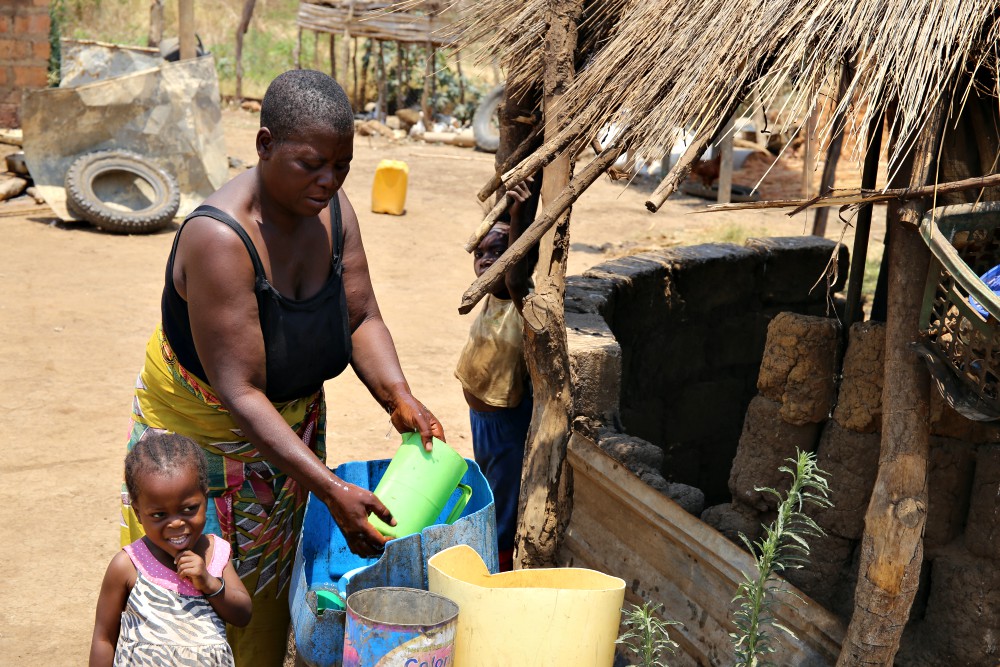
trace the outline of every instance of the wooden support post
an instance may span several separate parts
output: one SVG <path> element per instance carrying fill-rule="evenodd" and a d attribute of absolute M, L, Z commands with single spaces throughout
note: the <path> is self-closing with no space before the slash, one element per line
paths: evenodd
<path fill-rule="evenodd" d="M 734 142 L 733 135 L 734 119 L 729 118 L 715 149 L 720 151 L 720 157 L 717 202 L 722 205 L 731 202 L 733 167 L 733 148 Z"/>
<path fill-rule="evenodd" d="M 853 69 L 848 63 L 842 65 L 838 86 L 838 96 L 835 102 L 835 116 L 831 124 L 833 134 L 828 148 L 819 190 L 819 195 L 825 195 L 831 191 L 835 182 L 836 170 L 841 154 L 844 135 L 844 112 L 847 107 L 842 105 L 849 92 L 849 88 L 853 75 Z M 812 236 L 825 236 L 829 210 L 825 208 L 820 208 L 815 212 L 812 230 Z M 873 135 L 869 132 L 867 141 L 871 142 Z M 878 140 L 882 140 L 880 131 Z"/>
<path fill-rule="evenodd" d="M 178 0 L 178 6 L 179 28 L 178 32 L 179 42 L 179 57 L 181 60 L 194 58 L 197 52 L 196 48 L 194 4 L 194 0 Z"/>
<path fill-rule="evenodd" d="M 330 74 L 336 81 L 337 77 L 337 34 L 330 32 Z"/>
<path fill-rule="evenodd" d="M 237 101 L 242 101 L 242 80 L 243 74 L 242 57 L 243 41 L 251 20 L 256 0 L 245 0 L 236 34 L 236 44 L 235 53 L 236 69 L 235 94 Z"/>
<path fill-rule="evenodd" d="M 923 362 L 908 346 L 918 337 L 918 322 L 930 254 L 916 226 L 927 204 L 922 200 L 912 200 L 890 209 L 889 222 L 892 228 L 887 249 L 889 267 L 881 446 L 878 474 L 866 514 L 853 616 L 837 663 L 838 667 L 862 665 L 892 666 L 916 591 L 923 557 L 922 535 L 926 520 L 929 423 L 929 377 Z M 915 148 L 909 186 L 921 187 L 931 180 L 942 126 L 942 103 L 938 102 Z"/>
<path fill-rule="evenodd" d="M 397 111 L 404 108 L 406 103 L 407 83 L 405 75 L 404 43 L 396 41 L 396 53 L 397 71 L 396 78 L 397 84 L 396 93 L 396 105 Z"/>
<path fill-rule="evenodd" d="M 355 2 L 354 0 L 350 0 L 348 7 L 348 12 L 345 21 L 345 27 L 342 41 L 344 70 L 343 79 L 343 88 L 347 89 L 347 83 L 350 71 L 350 68 L 353 64 L 354 80 L 354 97 L 353 102 L 357 105 L 357 71 L 356 64 L 351 56 L 351 25 L 353 21 Z M 357 58 L 356 46 L 355 42 L 354 57 Z"/>
<path fill-rule="evenodd" d="M 861 296 L 871 224 L 872 213 L 874 206 L 869 204 L 861 207 L 855 222 L 855 242 L 852 250 L 848 289 L 845 310 L 845 318 L 844 337 L 853 323 L 862 319 Z M 868 129 L 866 154 L 862 175 L 862 189 L 874 190 L 877 180 L 877 174 L 883 134 L 883 114 L 879 113 L 873 118 Z M 829 209 L 824 207 L 817 210 L 816 221 L 820 220 L 819 213 L 826 213 Z"/>
<path fill-rule="evenodd" d="M 318 45 L 319 41 L 319 31 L 313 31 L 314 38 L 313 39 L 313 47 L 312 51 L 313 61 L 313 69 L 318 71 L 319 67 Z"/>
<path fill-rule="evenodd" d="M 804 130 L 805 137 L 803 162 L 802 181 L 801 187 L 802 191 L 802 197 L 807 199 L 813 196 L 813 178 L 815 170 L 816 156 L 816 130 L 818 114 L 818 107 L 814 107 L 809 113 Z M 810 214 L 806 211 L 806 218 Z"/>
<path fill-rule="evenodd" d="M 356 110 L 362 106 L 359 102 L 360 98 L 359 85 L 359 81 L 357 65 L 358 57 L 358 45 L 357 38 L 353 37 L 350 41 L 353 47 L 351 51 L 351 62 L 353 85 L 353 101 Z M 345 45 L 349 41 L 345 39 Z"/>
<path fill-rule="evenodd" d="M 297 31 L 297 36 L 296 45 L 294 49 L 294 60 L 296 69 L 301 69 L 302 67 L 301 63 L 302 41 L 302 35 L 303 31 L 301 27 Z"/>
<path fill-rule="evenodd" d="M 525 323 L 525 353 L 534 391 L 533 413 L 525 450 L 514 561 L 517 568 L 555 566 L 562 533 L 569 518 L 569 483 L 565 455 L 571 429 L 572 395 L 564 313 L 565 274 L 569 248 L 569 211 L 567 210 L 540 243 L 535 292 L 525 300 L 523 311 Z M 544 39 L 543 110 L 546 136 L 557 134 L 567 120 L 556 113 L 560 98 L 573 79 L 579 20 L 582 15 L 583 0 L 550 0 L 548 31 Z M 569 183 L 572 167 L 569 155 L 563 155 L 544 168 L 541 197 L 547 208 L 554 203 Z"/>
<path fill-rule="evenodd" d="M 371 64 L 373 49 L 373 41 L 370 39 L 366 39 L 365 53 L 361 60 L 360 89 L 360 96 L 357 101 L 359 107 L 359 111 L 364 111 L 366 106 L 367 96 L 368 70 Z"/>
<path fill-rule="evenodd" d="M 433 111 L 431 99 L 433 94 L 435 85 L 435 57 L 436 51 L 432 41 L 426 42 L 427 59 L 425 63 L 425 71 L 424 84 L 421 102 L 424 126 L 427 131 L 433 131 Z"/>
<path fill-rule="evenodd" d="M 164 11 L 163 0 L 151 0 L 150 5 L 150 25 L 147 43 L 148 47 L 159 47 L 163 37 L 164 19 Z"/>
<path fill-rule="evenodd" d="M 380 122 L 385 122 L 387 103 L 386 78 L 383 46 L 383 42 L 379 39 L 377 53 L 378 60 L 377 67 L 377 81 L 378 95 L 375 118 Z"/>
<path fill-rule="evenodd" d="M 461 51 L 460 49 L 456 48 L 455 53 L 456 67 L 459 90 L 459 103 L 465 105 L 465 91 L 463 74 L 462 70 Z"/>

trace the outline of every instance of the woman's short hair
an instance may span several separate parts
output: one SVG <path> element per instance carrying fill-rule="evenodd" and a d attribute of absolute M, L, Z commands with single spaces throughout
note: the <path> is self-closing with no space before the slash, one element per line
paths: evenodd
<path fill-rule="evenodd" d="M 353 112 L 346 94 L 340 85 L 327 74 L 313 70 L 289 70 L 276 77 L 268 87 L 261 104 L 260 126 L 268 128 L 275 140 L 285 140 L 298 130 L 317 125 L 329 127 L 339 134 L 350 134 L 354 131 Z"/>

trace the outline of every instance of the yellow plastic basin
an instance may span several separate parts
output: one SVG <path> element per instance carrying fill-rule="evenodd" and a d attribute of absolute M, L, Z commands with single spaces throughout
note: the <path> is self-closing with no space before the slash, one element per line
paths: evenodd
<path fill-rule="evenodd" d="M 408 177 L 408 166 L 404 161 L 390 160 L 383 160 L 377 165 L 372 188 L 372 212 L 396 215 L 403 215 L 405 211 L 405 205 Z"/>
<path fill-rule="evenodd" d="M 624 580 L 592 570 L 577 568 L 531 569 L 491 575 L 477 552 L 467 545 L 457 545 L 439 553 L 428 560 L 429 590 L 453 600 L 460 608 L 455 643 L 455 665 L 462 667 L 485 667 L 517 665 L 567 665 L 606 667 L 612 665 L 625 589 Z"/>

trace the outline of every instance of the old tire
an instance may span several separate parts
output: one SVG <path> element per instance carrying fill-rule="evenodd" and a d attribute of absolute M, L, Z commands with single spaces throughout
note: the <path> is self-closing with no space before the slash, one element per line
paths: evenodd
<path fill-rule="evenodd" d="M 138 154 L 121 150 L 111 150 L 85 154 L 76 159 L 66 174 L 65 183 L 68 208 L 75 214 L 105 231 L 129 234 L 149 233 L 165 227 L 171 222 L 179 207 L 179 187 L 174 177 Z"/>
<path fill-rule="evenodd" d="M 482 97 L 473 117 L 473 130 L 476 147 L 481 151 L 494 153 L 498 150 L 500 137 L 498 129 L 497 116 L 500 105 L 504 97 L 505 85 L 501 84 Z"/>

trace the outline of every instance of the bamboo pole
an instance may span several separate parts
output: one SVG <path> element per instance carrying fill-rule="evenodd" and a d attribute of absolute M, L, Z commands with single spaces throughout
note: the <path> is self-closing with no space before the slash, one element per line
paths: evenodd
<path fill-rule="evenodd" d="M 242 81 L 243 75 L 242 54 L 244 37 L 248 30 L 254 9 L 256 0 L 245 0 L 236 34 L 236 46 L 235 50 L 236 70 L 235 93 L 237 100 L 242 101 Z"/>
<path fill-rule="evenodd" d="M 508 268 L 521 260 L 531 248 L 558 220 L 583 193 L 591 185 L 615 162 L 624 150 L 619 143 L 607 148 L 598 156 L 584 167 L 569 183 L 558 197 L 544 208 L 543 213 L 521 236 L 491 267 L 472 283 L 463 295 L 459 310 L 460 314 L 467 314 L 502 278 L 504 273 Z"/>
<path fill-rule="evenodd" d="M 490 180 L 477 194 L 480 201 L 484 202 L 495 193 L 502 183 L 502 174 L 508 171 L 524 159 L 531 151 L 535 150 L 542 131 L 542 125 L 538 123 L 531 132 L 503 162 L 494 173 Z"/>
<path fill-rule="evenodd" d="M 930 254 L 916 227 L 926 206 L 920 199 L 901 204 L 896 215 L 890 215 L 888 309 L 883 393 L 882 432 L 878 473 L 865 519 L 853 614 L 837 665 L 843 667 L 863 664 L 892 666 L 917 588 L 923 556 L 922 536 L 927 514 L 927 479 L 929 444 L 929 377 L 923 362 L 909 348 L 918 336 L 919 317 Z M 915 148 L 910 188 L 917 188 L 929 183 L 936 159 L 942 123 L 943 104 L 939 102 L 932 112 Z"/>

